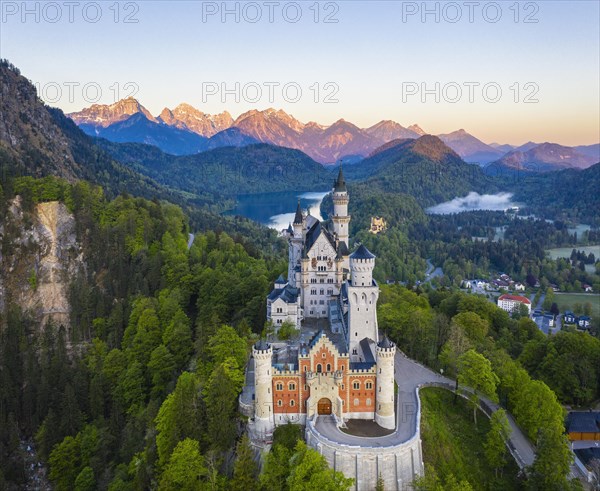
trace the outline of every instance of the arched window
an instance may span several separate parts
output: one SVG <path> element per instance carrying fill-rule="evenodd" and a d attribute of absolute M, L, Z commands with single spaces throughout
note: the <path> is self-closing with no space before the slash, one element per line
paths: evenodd
<path fill-rule="evenodd" d="M 367 406 L 371 406 L 372 405 L 372 401 L 371 398 L 367 398 L 366 403 Z"/>
<path fill-rule="evenodd" d="M 331 364 L 327 364 L 326 369 L 327 372 L 331 372 Z"/>
<path fill-rule="evenodd" d="M 280 398 L 277 402 L 277 406 L 280 407 L 282 407 L 283 403 L 283 402 Z"/>
<path fill-rule="evenodd" d="M 357 390 L 360 389 L 360 382 L 356 380 L 353 383 L 353 389 Z"/>
<path fill-rule="evenodd" d="M 372 389 L 373 387 L 372 381 L 367 381 L 365 384 L 365 388 L 368 389 Z"/>
<path fill-rule="evenodd" d="M 317 364 L 317 373 L 321 373 L 322 371 L 322 366 L 321 364 Z"/>
<path fill-rule="evenodd" d="M 283 384 L 280 382 L 279 381 L 276 385 L 276 390 L 280 391 L 283 390 Z"/>
<path fill-rule="evenodd" d="M 291 407 L 295 406 L 295 401 L 292 399 L 291 399 L 289 404 L 290 404 Z"/>
<path fill-rule="evenodd" d="M 359 399 L 357 398 L 355 398 L 353 402 L 354 402 L 354 406 L 358 406 L 359 404 Z"/>
<path fill-rule="evenodd" d="M 292 391 L 296 390 L 296 386 L 294 382 L 290 382 L 288 385 L 288 390 Z"/>

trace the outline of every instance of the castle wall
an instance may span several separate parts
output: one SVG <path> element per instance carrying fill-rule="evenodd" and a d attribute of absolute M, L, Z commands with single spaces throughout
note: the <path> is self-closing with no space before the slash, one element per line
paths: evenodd
<path fill-rule="evenodd" d="M 376 487 L 378 476 L 383 478 L 386 491 L 410 490 L 412 481 L 424 472 L 419 428 L 411 439 L 398 445 L 387 447 L 376 447 L 377 438 L 361 438 L 363 445 L 355 446 L 338 443 L 327 439 L 317 431 L 311 420 L 307 420 L 306 431 L 306 443 L 323 455 L 332 469 L 342 472 L 345 476 L 355 479 L 354 491 L 372 491 Z"/>

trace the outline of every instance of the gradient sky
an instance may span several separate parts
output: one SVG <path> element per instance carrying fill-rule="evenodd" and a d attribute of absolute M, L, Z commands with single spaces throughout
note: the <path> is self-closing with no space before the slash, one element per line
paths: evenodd
<path fill-rule="evenodd" d="M 304 122 L 312 120 L 327 125 L 342 117 L 364 128 L 384 119 L 393 119 L 406 126 L 416 123 L 435 135 L 463 128 L 487 142 L 520 144 L 529 141 L 551 141 L 567 145 L 598 143 L 600 139 L 600 9 L 598 1 L 479 2 L 473 9 L 473 22 L 469 22 L 469 2 L 409 2 L 395 1 L 281 2 L 270 8 L 267 2 L 226 2 L 228 9 L 240 9 L 239 23 L 231 13 L 222 21 L 220 13 L 203 18 L 203 10 L 221 9 L 222 2 L 181 1 L 97 2 L 102 16 L 98 22 L 90 22 L 97 14 L 93 2 L 80 1 L 73 7 L 73 22 L 69 22 L 69 2 L 27 2 L 33 13 L 22 17 L 21 1 L 1 1 L 0 55 L 19 67 L 24 75 L 44 88 L 41 95 L 51 104 L 69 112 L 89 106 L 95 94 L 92 86 L 85 100 L 81 86 L 91 82 L 103 89 L 99 103 L 114 103 L 116 86 L 120 96 L 128 95 L 125 85 L 132 81 L 139 89 L 134 96 L 154 114 L 185 101 L 210 114 L 227 109 L 235 117 L 248 109 L 282 108 Z M 232 89 L 236 82 L 264 87 L 260 101 L 242 100 L 203 93 L 207 83 L 225 84 Z M 303 90 L 299 102 L 284 101 L 281 85 L 295 83 Z M 423 103 L 420 92 L 423 83 L 435 92 L 435 83 L 440 83 L 439 103 L 431 93 Z M 334 104 L 323 102 L 327 82 L 339 88 Z M 268 101 L 267 82 L 279 83 L 273 104 Z M 432 12 L 422 19 L 422 5 L 440 14 L 438 20 Z M 466 83 L 478 83 L 471 102 Z M 406 93 L 407 84 L 415 84 L 419 91 L 415 96 Z M 80 84 L 69 101 L 68 82 Z M 263 18 L 254 24 L 245 20 L 255 16 L 259 7 Z M 456 85 L 462 86 L 462 95 L 455 104 L 446 99 L 457 98 Z M 524 98 L 535 90 L 537 102 L 525 103 Z M 296 13 L 299 4 L 302 16 L 297 23 L 290 22 Z M 488 101 L 496 97 L 495 86 L 503 91 L 497 103 Z M 314 83 L 320 87 L 319 100 L 315 98 Z M 327 13 L 338 23 L 323 22 Z M 482 86 L 491 83 L 489 87 L 485 101 Z M 128 13 L 137 23 L 123 22 Z M 273 9 L 273 22 L 269 22 L 269 8 Z M 63 88 L 57 96 L 54 83 Z M 315 22 L 315 10 L 319 11 L 319 22 Z M 500 13 L 498 22 L 490 22 Z M 50 23 L 60 13 L 61 19 Z M 460 20 L 450 23 L 460 13 Z"/>

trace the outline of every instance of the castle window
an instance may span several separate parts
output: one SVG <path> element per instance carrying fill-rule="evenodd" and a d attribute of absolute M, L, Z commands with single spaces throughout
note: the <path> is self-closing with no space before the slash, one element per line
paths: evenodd
<path fill-rule="evenodd" d="M 322 371 L 322 366 L 321 364 L 317 364 L 317 373 L 321 373 Z"/>
<path fill-rule="evenodd" d="M 295 402 L 293 399 L 289 401 L 291 402 L 289 403 L 291 407 L 295 406 Z"/>
<path fill-rule="evenodd" d="M 359 406 L 359 399 L 357 398 L 355 398 L 353 402 L 354 402 L 354 406 Z"/>
<path fill-rule="evenodd" d="M 327 372 L 331 372 L 331 365 L 329 364 L 327 364 Z"/>
<path fill-rule="evenodd" d="M 295 383 L 292 382 L 288 384 L 288 390 L 292 391 L 296 390 L 296 386 Z"/>
<path fill-rule="evenodd" d="M 311 278 L 311 283 L 317 283 L 317 279 L 315 278 Z"/>
<path fill-rule="evenodd" d="M 283 390 L 283 384 L 280 382 L 279 381 L 276 385 L 276 390 L 280 391 Z"/>
<path fill-rule="evenodd" d="M 317 289 L 311 289 L 311 293 L 312 295 L 316 295 L 317 293 Z"/>
<path fill-rule="evenodd" d="M 319 283 L 322 283 L 320 284 L 324 283 L 324 278 L 320 278 Z"/>
<path fill-rule="evenodd" d="M 277 405 L 278 407 L 282 407 L 283 403 L 283 402 L 281 399 L 277 401 Z"/>
<path fill-rule="evenodd" d="M 365 384 L 365 388 L 368 389 L 372 389 L 373 387 L 373 385 L 371 381 L 367 381 Z"/>
<path fill-rule="evenodd" d="M 371 406 L 372 405 L 372 401 L 371 398 L 367 398 L 366 403 L 367 406 Z"/>
<path fill-rule="evenodd" d="M 351 354 L 356 355 L 357 355 L 357 349 L 353 349 L 353 353 Z"/>
<path fill-rule="evenodd" d="M 322 354 L 322 358 L 326 358 L 326 354 L 324 351 Z"/>
<path fill-rule="evenodd" d="M 358 335 L 357 331 L 356 333 L 355 331 L 355 337 L 359 336 Z"/>
<path fill-rule="evenodd" d="M 324 289 L 320 289 L 320 295 L 323 295 L 324 293 Z"/>
<path fill-rule="evenodd" d="M 360 382 L 358 381 L 354 381 L 353 384 L 353 389 L 357 390 L 360 389 Z"/>
<path fill-rule="evenodd" d="M 331 289 L 328 289 L 328 295 L 333 295 L 333 289 L 329 288 Z"/>
<path fill-rule="evenodd" d="M 304 368 L 304 372 L 308 371 L 307 370 L 307 366 L 305 364 Z"/>
<path fill-rule="evenodd" d="M 324 305 L 324 300 L 320 300 L 319 303 L 320 305 Z M 322 312 L 325 313 L 325 311 Z"/>
<path fill-rule="evenodd" d="M 345 385 L 343 383 L 341 386 L 341 390 L 344 390 L 345 389 Z"/>

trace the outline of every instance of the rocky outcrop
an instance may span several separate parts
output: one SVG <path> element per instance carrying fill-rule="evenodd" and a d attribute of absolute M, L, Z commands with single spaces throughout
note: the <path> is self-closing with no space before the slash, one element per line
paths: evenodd
<path fill-rule="evenodd" d="M 28 212 L 23 209 L 21 200 L 18 196 L 13 201 L 1 224 L 0 233 L 4 246 L 5 256 L 0 258 L 0 307 L 3 311 L 10 301 L 17 305 L 32 318 L 41 329 L 50 321 L 55 325 L 64 325 L 69 333 L 70 321 L 70 308 L 68 296 L 70 282 L 85 266 L 82 249 L 76 238 L 74 217 L 63 203 L 55 202 L 46 202 L 35 205 L 32 212 Z"/>

